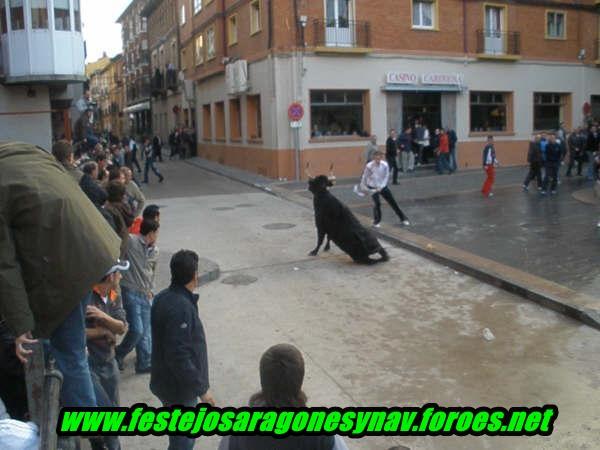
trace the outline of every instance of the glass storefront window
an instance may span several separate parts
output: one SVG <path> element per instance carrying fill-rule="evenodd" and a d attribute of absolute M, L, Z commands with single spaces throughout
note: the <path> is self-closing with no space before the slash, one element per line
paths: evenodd
<path fill-rule="evenodd" d="M 315 138 L 331 136 L 368 136 L 369 132 L 365 129 L 364 122 L 364 101 L 365 91 L 311 91 L 311 137 Z"/>
<path fill-rule="evenodd" d="M 71 29 L 70 11 L 69 4 L 69 0 L 54 0 L 54 12 L 55 30 L 60 31 L 70 31 Z"/>
<path fill-rule="evenodd" d="M 81 19 L 80 4 L 80 0 L 73 0 L 74 12 L 74 17 L 75 31 L 81 32 Z"/>
<path fill-rule="evenodd" d="M 471 125 L 470 130 L 473 132 L 507 131 L 507 94 L 494 92 L 471 92 L 470 97 L 470 111 Z"/>
<path fill-rule="evenodd" d="M 563 95 L 556 93 L 534 93 L 534 130 L 555 130 L 559 128 L 559 125 L 562 120 L 564 102 L 563 101 Z"/>

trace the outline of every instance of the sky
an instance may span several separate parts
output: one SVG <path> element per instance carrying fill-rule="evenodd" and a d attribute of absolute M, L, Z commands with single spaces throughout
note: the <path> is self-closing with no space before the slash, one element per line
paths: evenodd
<path fill-rule="evenodd" d="M 122 51 L 121 28 L 119 24 L 115 23 L 117 19 L 132 0 L 81 0 L 83 31 L 83 37 L 86 42 L 87 54 L 86 63 L 93 62 L 100 58 L 105 51 L 109 57 L 114 56 Z"/>

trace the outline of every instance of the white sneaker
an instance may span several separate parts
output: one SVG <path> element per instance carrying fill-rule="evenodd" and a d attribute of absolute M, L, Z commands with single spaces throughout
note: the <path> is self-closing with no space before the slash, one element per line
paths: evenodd
<path fill-rule="evenodd" d="M 365 195 L 365 193 L 361 192 L 358 185 L 354 185 L 353 190 L 354 193 L 360 197 L 364 197 Z"/>
<path fill-rule="evenodd" d="M 381 226 L 381 224 L 379 223 L 373 223 L 372 227 L 376 228 L 380 228 Z"/>
<path fill-rule="evenodd" d="M 489 193 L 488 196 L 488 198 L 490 198 L 494 196 L 494 194 L 493 193 Z"/>
<path fill-rule="evenodd" d="M 402 225 L 406 226 L 410 226 L 410 222 L 408 220 L 404 220 L 403 222 L 402 220 Z"/>
<path fill-rule="evenodd" d="M 598 222 L 597 227 L 600 228 L 600 222 Z"/>

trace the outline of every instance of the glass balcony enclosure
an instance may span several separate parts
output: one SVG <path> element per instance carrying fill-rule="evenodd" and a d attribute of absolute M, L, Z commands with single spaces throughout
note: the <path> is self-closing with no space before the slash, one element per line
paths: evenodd
<path fill-rule="evenodd" d="M 0 82 L 7 84 L 54 82 L 58 83 L 84 81 L 84 45 L 81 28 L 80 0 L 0 0 Z"/>

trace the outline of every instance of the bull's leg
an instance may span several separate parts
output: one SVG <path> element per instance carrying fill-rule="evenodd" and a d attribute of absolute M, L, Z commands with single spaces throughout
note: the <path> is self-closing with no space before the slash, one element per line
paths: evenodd
<path fill-rule="evenodd" d="M 327 240 L 326 244 L 324 248 L 324 251 L 329 251 L 331 246 L 330 245 L 331 241 L 329 237 L 329 235 L 327 235 Z"/>
<path fill-rule="evenodd" d="M 377 252 L 380 256 L 381 257 L 377 259 L 373 259 L 369 256 L 367 259 L 366 264 L 370 264 L 369 265 L 381 263 L 389 261 L 389 256 L 386 250 L 385 250 L 382 246 L 378 252 Z"/>
<path fill-rule="evenodd" d="M 309 253 L 310 256 L 317 256 L 326 234 L 325 232 L 319 229 L 318 230 L 318 242 L 316 248 Z"/>

